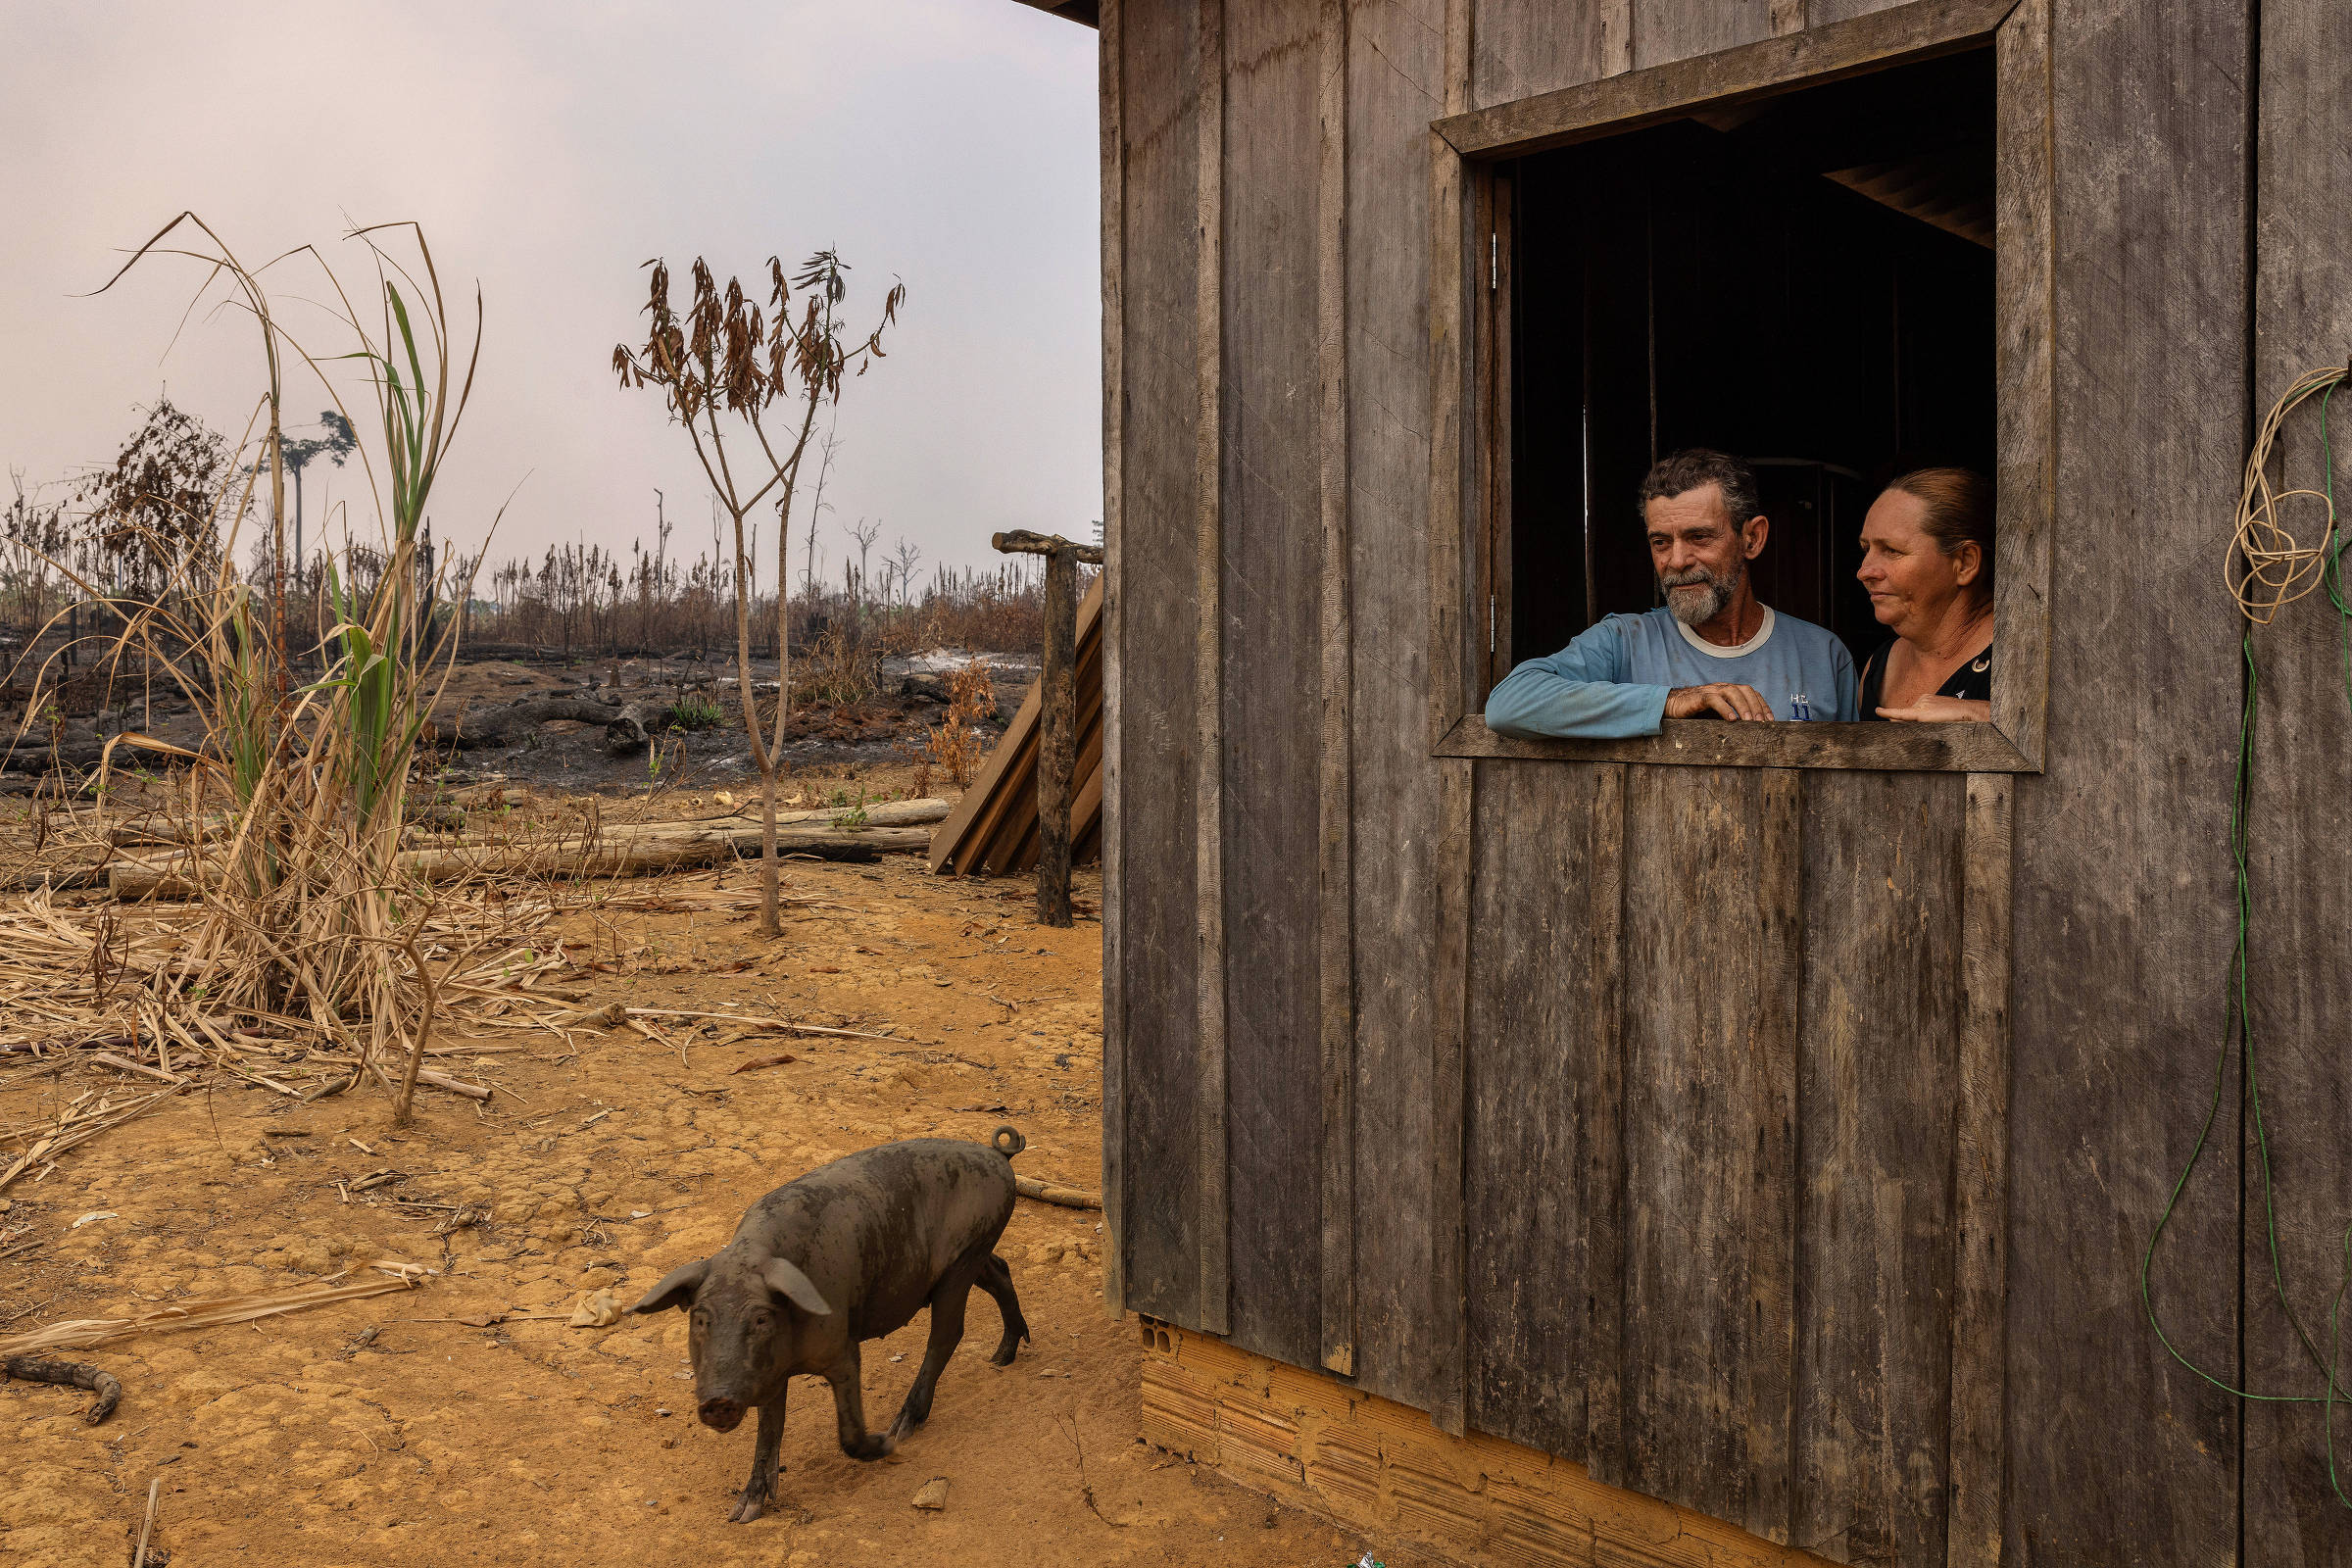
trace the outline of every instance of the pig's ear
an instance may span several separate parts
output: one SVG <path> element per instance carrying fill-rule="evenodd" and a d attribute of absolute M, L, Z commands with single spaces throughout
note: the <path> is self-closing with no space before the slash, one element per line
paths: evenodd
<path fill-rule="evenodd" d="M 683 1264 L 666 1275 L 629 1309 L 632 1313 L 651 1313 L 672 1307 L 685 1308 L 690 1305 L 710 1270 L 710 1259 L 703 1259 Z"/>
<path fill-rule="evenodd" d="M 762 1266 L 762 1276 L 771 1290 L 786 1297 L 803 1309 L 814 1315 L 828 1315 L 831 1311 L 830 1306 L 806 1274 L 790 1261 L 780 1258 L 770 1258 Z"/>

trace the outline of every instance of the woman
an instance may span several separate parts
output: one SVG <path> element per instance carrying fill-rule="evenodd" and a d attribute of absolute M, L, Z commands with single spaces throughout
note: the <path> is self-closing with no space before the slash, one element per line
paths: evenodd
<path fill-rule="evenodd" d="M 1865 558 L 1856 575 L 1869 592 L 1876 619 L 1894 635 L 1870 656 L 1860 676 L 1858 703 L 1861 717 L 1904 721 L 1990 721 L 1992 629 L 1993 528 L 1991 484 L 1983 476 L 1961 467 L 1918 469 L 1892 480 L 1867 513 L 1861 538 Z"/>

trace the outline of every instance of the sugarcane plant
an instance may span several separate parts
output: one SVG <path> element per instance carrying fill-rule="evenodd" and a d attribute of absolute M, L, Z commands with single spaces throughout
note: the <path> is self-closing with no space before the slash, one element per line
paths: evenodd
<path fill-rule="evenodd" d="M 820 409 L 839 406 L 846 380 L 870 368 L 905 298 L 905 285 L 894 282 L 882 301 L 878 320 L 862 338 L 851 336 L 842 315 L 848 292 L 848 266 L 828 249 L 812 255 L 789 281 L 779 260 L 771 256 L 768 318 L 733 276 L 721 292 L 703 258 L 692 264 L 693 300 L 683 318 L 672 309 L 667 263 L 650 262 L 649 336 L 640 348 L 616 345 L 611 362 L 623 389 L 657 387 L 672 419 L 685 430 L 718 503 L 732 520 L 738 689 L 762 797 L 762 933 L 780 936 L 776 817 L 779 768 L 790 706 L 790 649 L 786 597 L 793 514 L 801 474 Z M 762 723 L 751 664 L 752 550 L 747 544 L 747 520 L 756 510 L 775 507 L 777 696 L 772 721 Z"/>
<path fill-rule="evenodd" d="M 325 276 L 348 348 L 313 353 L 277 319 L 262 280 L 194 214 L 182 214 L 132 256 L 107 287 L 151 256 L 190 257 L 208 268 L 202 290 L 220 285 L 260 331 L 266 381 L 230 472 L 204 526 L 187 531 L 212 543 L 176 558 L 170 592 L 143 602 L 111 600 L 86 583 L 82 590 L 120 617 L 122 642 L 150 655 L 204 716 L 207 739 L 194 753 L 134 733 L 117 743 L 177 754 L 190 767 L 178 807 L 186 818 L 179 877 L 206 906 L 182 965 L 179 995 L 154 999 L 161 1009 L 201 994 L 208 1012 L 303 1018 L 354 1050 L 361 1068 L 394 1092 L 394 1121 L 407 1121 L 416 1073 L 432 1030 L 435 983 L 419 942 L 434 909 L 430 891 L 400 867 L 401 832 L 420 733 L 455 658 L 454 620 L 438 636 L 419 614 L 433 595 L 420 564 L 419 538 L 428 502 L 470 393 L 480 347 L 480 293 L 471 349 L 461 366 L 430 246 L 414 223 L 355 230 L 375 271 L 372 325 L 316 249 L 294 251 Z M 329 365 L 350 365 L 375 401 L 376 452 L 364 440 L 359 453 L 381 530 L 378 544 L 346 546 L 383 562 L 364 592 L 349 558 L 339 570 L 328 553 L 324 604 L 331 622 L 313 628 L 318 678 L 297 686 L 272 571 L 268 600 L 236 572 L 236 534 L 266 477 L 269 526 L 283 518 L 284 459 L 279 420 L 288 363 L 306 367 L 349 419 Z"/>

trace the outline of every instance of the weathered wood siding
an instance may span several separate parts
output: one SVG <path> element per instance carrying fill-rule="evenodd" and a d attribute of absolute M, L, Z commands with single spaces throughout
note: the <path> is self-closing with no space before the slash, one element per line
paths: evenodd
<path fill-rule="evenodd" d="M 1197 1317 L 1199 1282 L 1198 957 L 1195 854 L 1197 826 L 1198 720 L 1193 650 L 1197 627 L 1195 527 L 1199 499 L 1196 460 L 1198 271 L 1198 15 L 1192 5 L 1119 4 L 1126 210 L 1123 251 L 1122 399 L 1125 408 L 1117 635 L 1121 674 L 1119 797 L 1106 808 L 1121 823 L 1117 876 L 1122 1004 L 1108 1043 L 1123 1063 L 1122 1151 L 1126 1204 L 1118 1227 L 1128 1307 L 1187 1321 Z"/>
<path fill-rule="evenodd" d="M 1320 1325 L 1320 1097 L 1317 860 L 1321 544 L 1317 325 L 1317 7 L 1295 0 L 1224 0 L 1225 110 L 1229 131 L 1222 187 L 1224 243 L 1223 553 L 1225 942 L 1230 1150 L 1232 1338 L 1298 1366 L 1318 1363 Z"/>
<path fill-rule="evenodd" d="M 2344 1276 L 2343 1231 L 2352 1202 L 2352 1054 L 2344 1051 L 2343 1020 L 2352 1017 L 2352 843 L 2343 830 L 2342 788 L 2352 776 L 2352 717 L 2347 711 L 2343 627 L 2323 595 L 2300 601 L 2255 636 L 2260 707 L 2252 795 L 2251 1029 L 2275 1196 L 2264 1193 L 2251 1125 L 2245 1135 L 2247 1223 L 2242 1237 L 2243 1386 L 2263 1392 L 2316 1394 L 2324 1382 L 2281 1305 L 2263 1210 L 2276 1202 L 2278 1259 L 2291 1311 L 2325 1351 L 2328 1314 Z M 2352 340 L 2352 268 L 2344 215 L 2352 210 L 2352 140 L 2333 129 L 2352 55 L 2352 9 L 2330 0 L 2266 0 L 2261 14 L 2254 391 L 2265 407 L 2306 368 L 2346 362 Z M 2244 1410 L 2244 1562 L 2251 1568 L 2304 1568 L 2352 1562 L 2352 1515 L 2336 1502 L 2328 1481 L 2324 1412 L 2315 1404 L 2256 1404 Z M 2302 487 L 2322 483 L 2315 420 L 2308 409 L 2290 424 L 2279 479 Z M 2220 1287 L 2187 1245 L 2169 1245 L 2166 1278 L 2214 1294 Z M 2340 1409 L 2334 1420 L 2339 1476 L 2352 1448 Z M 2316 538 L 2319 513 L 2295 514 L 2297 532 Z M 2342 442 L 2337 439 L 2336 493 L 2344 495 Z M 2228 1164 L 2202 1178 L 2226 1186 Z M 2208 1361 L 2228 1348 L 2204 1340 Z"/>
<path fill-rule="evenodd" d="M 1681 60 L 1889 8 L 1902 0 L 1473 0 L 1474 59 L 1470 108 L 1483 108 L 1580 84 L 1630 70 Z"/>
<path fill-rule="evenodd" d="M 1848 1561 L 1941 1562 L 1956 1251 L 1952 1223 L 1961 1057 L 1965 776 L 1496 761 L 1478 764 L 1465 1056 L 1468 1405 L 1471 1426 L 1586 1461 L 1593 1474 Z"/>
<path fill-rule="evenodd" d="M 1461 345 L 1434 341 L 1432 226 L 1466 198 L 1431 172 L 1432 120 L 1886 9 L 1856 0 L 1106 0 L 1116 252 L 1116 542 L 1112 1049 L 1123 1076 L 1110 1128 L 1123 1304 L 1591 1466 L 1592 1473 L 1855 1564 L 2222 1563 L 2295 1564 L 2352 1561 L 2310 1407 L 2238 1408 L 2169 1358 L 2140 1316 L 2138 1255 L 2192 1141 L 2222 1037 L 2238 630 L 2214 583 L 2252 400 L 2352 342 L 2351 141 L 2328 132 L 2352 56 L 2352 20 L 2325 0 L 2265 0 L 2257 74 L 2251 0 L 2147 6 L 2023 0 L 2035 31 L 2002 69 L 2040 74 L 2056 112 L 2041 172 L 2004 166 L 2004 200 L 2055 235 L 2045 255 L 2002 258 L 2004 291 L 2054 296 L 2054 384 L 2004 382 L 2004 418 L 2054 417 L 2055 473 L 2054 493 L 2046 724 L 2006 691 L 2002 726 L 2043 772 L 2016 777 L 1431 757 L 1431 706 L 1473 586 L 1431 570 L 1432 464 L 1471 438 L 1431 380 Z M 2352 1192 L 2352 1073 L 2328 1030 L 2346 1010 L 2352 858 L 2326 804 L 2352 766 L 2332 627 L 2307 616 L 2262 637 L 2265 749 L 2299 760 L 2258 776 L 2257 945 L 2289 956 L 2256 973 L 2266 1095 L 2304 1113 L 2274 1133 L 2296 1311 L 2322 1321 Z M 2299 1352 L 2270 1288 L 2232 1101 L 2166 1245 L 2156 1303 L 2185 1350 L 2260 1387 L 2294 1384 Z"/>
<path fill-rule="evenodd" d="M 2137 1295 L 2140 1257 L 2213 1092 L 2230 939 L 2227 820 L 2239 684 L 2236 617 L 2216 584 L 2248 427 L 2247 143 L 2250 6 L 2236 1 L 2124 8 L 2063 0 L 2052 7 L 2058 545 L 2052 557 L 2046 772 L 2017 781 L 2008 1337 L 2010 1501 L 2006 1545 L 2019 1563 L 2224 1563 L 2237 1555 L 2239 1418 L 2233 1402 L 2177 1364 L 2149 1332 Z M 2211 1366 L 2232 1367 L 2238 1331 L 2235 1289 L 2217 1288 L 2215 1259 L 2238 1255 L 2235 1141 L 2225 1138 L 2167 1239 L 2174 1264 L 2155 1299 L 2175 1337 Z"/>
<path fill-rule="evenodd" d="M 1429 696 L 1426 506 L 1429 434 L 1429 122 L 1445 112 L 1445 0 L 1357 0 L 1347 8 L 1347 179 L 1344 260 L 1348 417 L 1346 465 L 1353 638 L 1350 652 L 1355 1038 L 1354 1133 L 1355 1369 L 1359 1383 L 1376 1393 L 1425 1409 L 1431 1401 L 1432 1120 L 1430 958 L 1434 934 L 1438 779 L 1425 743 Z"/>

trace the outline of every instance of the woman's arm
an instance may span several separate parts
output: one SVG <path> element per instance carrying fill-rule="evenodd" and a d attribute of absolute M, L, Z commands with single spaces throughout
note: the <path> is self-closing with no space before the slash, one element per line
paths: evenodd
<path fill-rule="evenodd" d="M 1953 698 L 1930 693 L 1904 708 L 1880 707 L 1876 710 L 1880 718 L 1898 721 L 1952 722 L 1990 722 L 1992 715 L 1989 701 Z"/>

